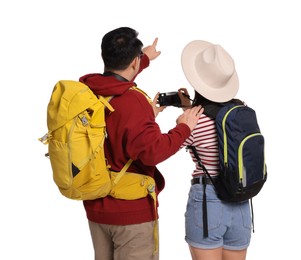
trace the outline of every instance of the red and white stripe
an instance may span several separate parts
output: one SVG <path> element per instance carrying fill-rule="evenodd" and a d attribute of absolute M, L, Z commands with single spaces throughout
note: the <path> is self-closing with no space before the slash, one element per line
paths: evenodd
<path fill-rule="evenodd" d="M 182 148 L 186 147 L 187 145 L 191 145 L 195 146 L 199 156 L 203 164 L 206 168 L 209 174 L 213 176 L 218 174 L 219 170 L 219 164 L 218 143 L 217 136 L 216 132 L 215 121 L 202 113 L 195 128 L 192 132 L 189 138 L 188 137 L 181 147 Z M 191 156 L 195 165 L 195 169 L 192 174 L 194 176 L 201 175 L 205 174 L 199 165 L 191 150 L 189 150 Z"/>

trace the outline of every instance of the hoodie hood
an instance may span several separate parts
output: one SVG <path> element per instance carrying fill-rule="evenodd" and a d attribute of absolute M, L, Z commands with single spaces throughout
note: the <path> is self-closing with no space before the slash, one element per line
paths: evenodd
<path fill-rule="evenodd" d="M 80 77 L 79 81 L 87 85 L 96 95 L 111 96 L 116 96 L 121 95 L 130 88 L 136 85 L 134 82 L 130 81 L 121 81 L 117 79 L 113 76 L 105 76 L 99 73 L 94 73 L 92 74 L 88 74 L 81 77 Z"/>
<path fill-rule="evenodd" d="M 124 81 L 120 80 L 113 76 L 104 76 L 103 74 L 97 73 L 91 73 L 93 74 L 88 74 L 81 77 L 80 77 L 79 81 L 87 85 L 96 95 L 109 96 L 116 96 L 121 95 L 125 92 L 130 88 L 137 85 L 132 81 Z M 141 59 L 139 71 L 133 80 L 134 80 L 139 73 L 144 69 L 148 67 L 150 61 L 147 55 L 143 55 L 142 59 Z"/>

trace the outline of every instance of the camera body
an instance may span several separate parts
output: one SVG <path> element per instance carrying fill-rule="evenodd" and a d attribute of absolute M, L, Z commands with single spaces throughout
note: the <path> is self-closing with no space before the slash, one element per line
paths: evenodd
<path fill-rule="evenodd" d="M 165 93 L 160 93 L 158 99 L 159 105 L 162 106 L 169 106 L 182 107 L 181 99 L 180 98 L 178 92 L 169 92 Z"/>

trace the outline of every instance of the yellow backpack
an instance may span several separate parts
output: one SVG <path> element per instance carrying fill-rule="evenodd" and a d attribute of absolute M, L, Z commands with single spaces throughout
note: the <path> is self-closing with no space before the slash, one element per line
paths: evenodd
<path fill-rule="evenodd" d="M 108 101 L 110 97 L 97 96 L 92 92 L 88 86 L 80 82 L 68 80 L 62 80 L 57 82 L 53 90 L 47 109 L 47 119 L 48 133 L 38 140 L 48 145 L 48 153 L 46 154 L 50 159 L 54 181 L 63 195 L 68 198 L 78 200 L 91 200 L 109 195 L 116 198 L 131 200 L 146 197 L 149 193 L 152 197 L 156 206 L 155 182 L 153 178 L 146 175 L 126 172 L 132 162 L 131 158 L 126 164 L 120 172 L 112 172 L 106 160 L 103 147 L 106 136 L 105 108 L 108 108 L 111 112 L 115 111 Z"/>

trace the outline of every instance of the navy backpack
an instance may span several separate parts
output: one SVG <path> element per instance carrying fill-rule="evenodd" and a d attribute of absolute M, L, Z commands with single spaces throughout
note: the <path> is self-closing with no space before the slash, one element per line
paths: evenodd
<path fill-rule="evenodd" d="M 235 102 L 228 102 L 224 104 L 215 105 L 208 106 L 204 113 L 215 119 L 218 139 L 220 170 L 219 176 L 213 180 L 202 163 L 194 146 L 188 146 L 193 152 L 198 161 L 199 165 L 210 179 L 214 186 L 218 196 L 221 200 L 229 202 L 239 202 L 251 199 L 259 193 L 267 179 L 267 169 L 265 159 L 265 143 L 264 138 L 259 128 L 255 111 L 241 102 L 236 100 Z M 205 215 L 204 220 L 204 226 L 206 230 L 207 217 Z M 204 235 L 208 236 L 208 231 L 204 230 Z M 206 205 L 203 205 L 204 209 L 206 215 Z"/>

